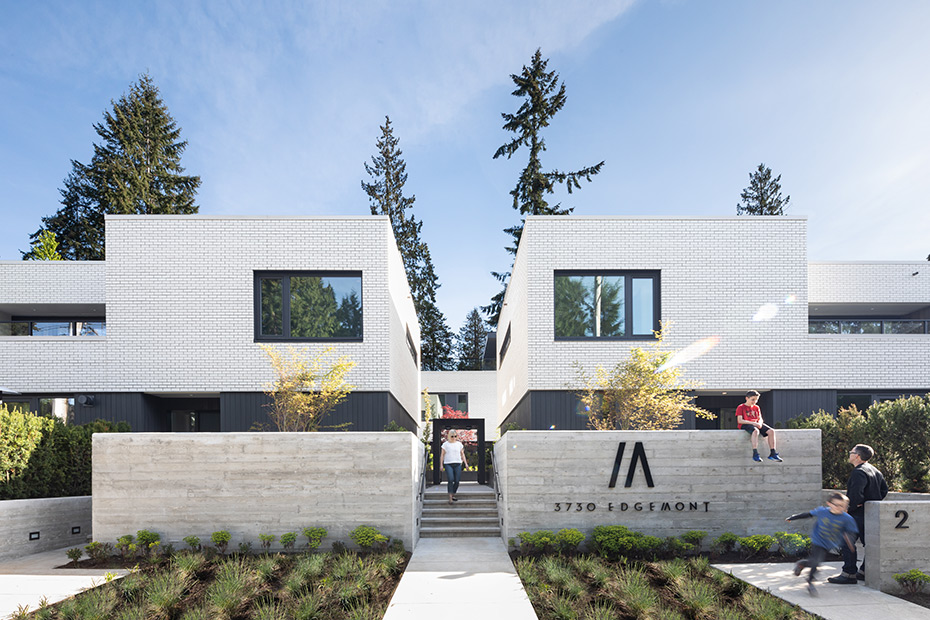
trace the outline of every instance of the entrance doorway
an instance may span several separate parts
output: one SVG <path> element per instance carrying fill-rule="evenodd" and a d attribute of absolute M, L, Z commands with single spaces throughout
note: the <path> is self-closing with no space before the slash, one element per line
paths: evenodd
<path fill-rule="evenodd" d="M 485 431 L 484 424 L 485 420 L 480 418 L 469 419 L 434 418 L 432 422 L 433 428 L 433 435 L 431 444 L 433 457 L 433 485 L 442 483 L 442 470 L 439 464 L 443 434 L 450 429 L 476 431 L 477 438 L 477 452 L 474 458 L 477 462 L 477 483 L 483 485 L 487 485 Z"/>

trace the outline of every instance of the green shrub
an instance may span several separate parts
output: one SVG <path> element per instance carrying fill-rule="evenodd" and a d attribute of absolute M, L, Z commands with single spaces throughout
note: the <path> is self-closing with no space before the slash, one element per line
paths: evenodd
<path fill-rule="evenodd" d="M 655 558 L 662 550 L 665 541 L 657 537 L 645 535 L 641 533 L 630 530 L 624 526 L 616 525 L 609 526 L 596 526 L 592 534 L 592 548 L 595 553 L 607 558 L 614 559 L 624 556 L 645 559 Z"/>
<path fill-rule="evenodd" d="M 90 559 L 96 561 L 106 559 L 111 554 L 112 548 L 110 544 L 93 541 L 84 547 Z"/>
<path fill-rule="evenodd" d="M 567 528 L 557 531 L 555 538 L 555 543 L 560 553 L 574 552 L 585 539 L 585 535 L 577 529 Z"/>
<path fill-rule="evenodd" d="M 319 547 L 322 541 L 327 536 L 327 529 L 320 527 L 305 527 L 302 533 L 308 540 L 308 549 L 315 549 Z"/>
<path fill-rule="evenodd" d="M 920 593 L 927 584 L 930 583 L 930 576 L 917 569 L 912 569 L 905 573 L 894 574 L 893 577 L 905 590 L 908 594 L 915 594 Z"/>
<path fill-rule="evenodd" d="M 139 530 L 136 535 L 137 543 L 143 554 L 147 555 L 158 550 L 156 549 L 160 543 L 160 534 L 146 530 Z"/>
<path fill-rule="evenodd" d="M 520 541 L 520 546 L 521 550 L 527 553 L 535 554 L 544 553 L 551 550 L 556 541 L 556 536 L 551 530 L 541 530 L 534 533 L 530 532 L 521 532 L 517 534 Z"/>
<path fill-rule="evenodd" d="M 670 536 L 666 538 L 664 545 L 665 552 L 672 557 L 679 557 L 693 552 L 695 548 L 695 545 L 680 538 Z"/>
<path fill-rule="evenodd" d="M 701 548 L 703 540 L 707 537 L 707 532 L 699 530 L 691 530 L 681 535 L 680 538 L 684 541 L 694 546 L 699 552 Z"/>
<path fill-rule="evenodd" d="M 751 557 L 765 553 L 776 543 L 776 539 L 768 535 L 755 535 L 751 536 L 738 538 L 740 549 L 746 557 Z"/>
<path fill-rule="evenodd" d="M 66 555 L 72 562 L 76 564 L 80 559 L 83 554 L 83 550 L 78 547 L 67 550 Z"/>
<path fill-rule="evenodd" d="M 734 550 L 740 538 L 736 534 L 729 532 L 725 532 L 712 542 L 712 549 L 718 553 L 728 553 Z"/>
<path fill-rule="evenodd" d="M 388 538 L 379 532 L 376 528 L 365 525 L 360 525 L 351 532 L 349 534 L 350 539 L 363 549 L 369 549 L 376 545 L 382 545 L 387 543 Z"/>
<path fill-rule="evenodd" d="M 182 539 L 189 547 L 193 551 L 199 551 L 201 547 L 200 541 L 199 537 L 191 535 Z"/>
<path fill-rule="evenodd" d="M 82 425 L 66 425 L 59 419 L 8 409 L 6 405 L 0 404 L 0 463 L 0 499 L 22 499 L 87 495 L 91 494 L 91 435 L 97 432 L 128 432 L 130 427 L 124 423 L 115 424 L 101 420 Z"/>
<path fill-rule="evenodd" d="M 134 554 L 137 547 L 134 544 L 135 536 L 128 534 L 117 538 L 116 546 L 120 553 L 121 557 L 127 558 Z M 130 552 L 130 547 L 132 547 L 132 552 Z"/>
<path fill-rule="evenodd" d="M 276 535 L 272 534 L 259 534 L 259 538 L 263 549 L 269 550 L 271 546 L 276 539 Z"/>
<path fill-rule="evenodd" d="M 776 532 L 773 536 L 778 544 L 780 553 L 787 557 L 795 557 L 804 553 L 811 546 L 811 541 L 809 537 L 803 534 L 783 532 Z"/>
<path fill-rule="evenodd" d="M 211 540 L 221 554 L 225 554 L 228 545 L 231 539 L 231 534 L 225 530 L 222 530 L 211 533 Z"/>
<path fill-rule="evenodd" d="M 240 554 L 244 555 L 248 555 L 251 553 L 252 545 L 252 541 L 244 541 L 239 543 L 238 548 Z"/>
<path fill-rule="evenodd" d="M 292 550 L 297 539 L 297 534 L 294 532 L 288 532 L 281 535 L 280 540 L 282 545 L 285 550 Z"/>

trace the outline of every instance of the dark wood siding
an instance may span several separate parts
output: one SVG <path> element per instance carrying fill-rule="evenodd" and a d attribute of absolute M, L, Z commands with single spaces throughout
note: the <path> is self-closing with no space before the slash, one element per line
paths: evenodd
<path fill-rule="evenodd" d="M 785 427 L 787 420 L 800 416 L 823 410 L 832 415 L 836 414 L 837 390 L 773 390 L 768 416 L 763 408 L 763 414 L 770 425 Z"/>
<path fill-rule="evenodd" d="M 388 420 L 396 423 L 409 431 L 416 433 L 418 432 L 417 420 L 411 416 L 407 410 L 402 406 L 392 393 L 388 393 Z"/>
<path fill-rule="evenodd" d="M 157 405 L 157 400 L 140 393 L 129 393 L 81 392 L 80 394 L 94 396 L 94 405 L 89 407 L 77 403 L 77 394 L 75 395 L 74 418 L 74 424 L 83 424 L 98 419 L 108 420 L 114 422 L 124 421 L 129 424 L 133 432 L 165 432 L 170 430 L 168 416 L 161 411 Z"/>
<path fill-rule="evenodd" d="M 531 430 L 531 418 L 530 407 L 531 393 L 526 393 L 523 397 L 505 418 L 499 427 L 501 432 L 506 432 L 509 426 L 513 425 L 519 429 L 524 430 Z"/>
<path fill-rule="evenodd" d="M 332 430 L 361 431 L 382 431 L 391 419 L 408 430 L 416 430 L 416 422 L 389 392 L 353 392 L 324 419 L 320 430 Z M 242 432 L 249 431 L 255 423 L 265 424 L 268 430 L 274 430 L 264 405 L 270 402 L 269 397 L 262 393 L 221 393 L 221 428 L 223 432 Z"/>

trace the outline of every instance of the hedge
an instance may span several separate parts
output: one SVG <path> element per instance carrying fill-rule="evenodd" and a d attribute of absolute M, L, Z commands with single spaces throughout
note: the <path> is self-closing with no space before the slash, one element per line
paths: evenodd
<path fill-rule="evenodd" d="M 127 432 L 131 429 L 126 422 L 115 423 L 99 420 L 84 425 L 70 426 L 63 423 L 58 418 L 46 417 L 26 412 L 8 410 L 5 405 L 0 404 L 0 499 L 23 499 L 88 495 L 91 493 L 91 472 L 92 468 L 91 437 L 95 432 Z"/>

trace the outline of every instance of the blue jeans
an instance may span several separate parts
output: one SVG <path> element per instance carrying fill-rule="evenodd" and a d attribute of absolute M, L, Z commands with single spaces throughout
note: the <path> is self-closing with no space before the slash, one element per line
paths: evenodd
<path fill-rule="evenodd" d="M 460 482 L 463 467 L 462 463 L 445 463 L 444 467 L 446 474 L 448 486 L 448 494 L 456 494 Z"/>

